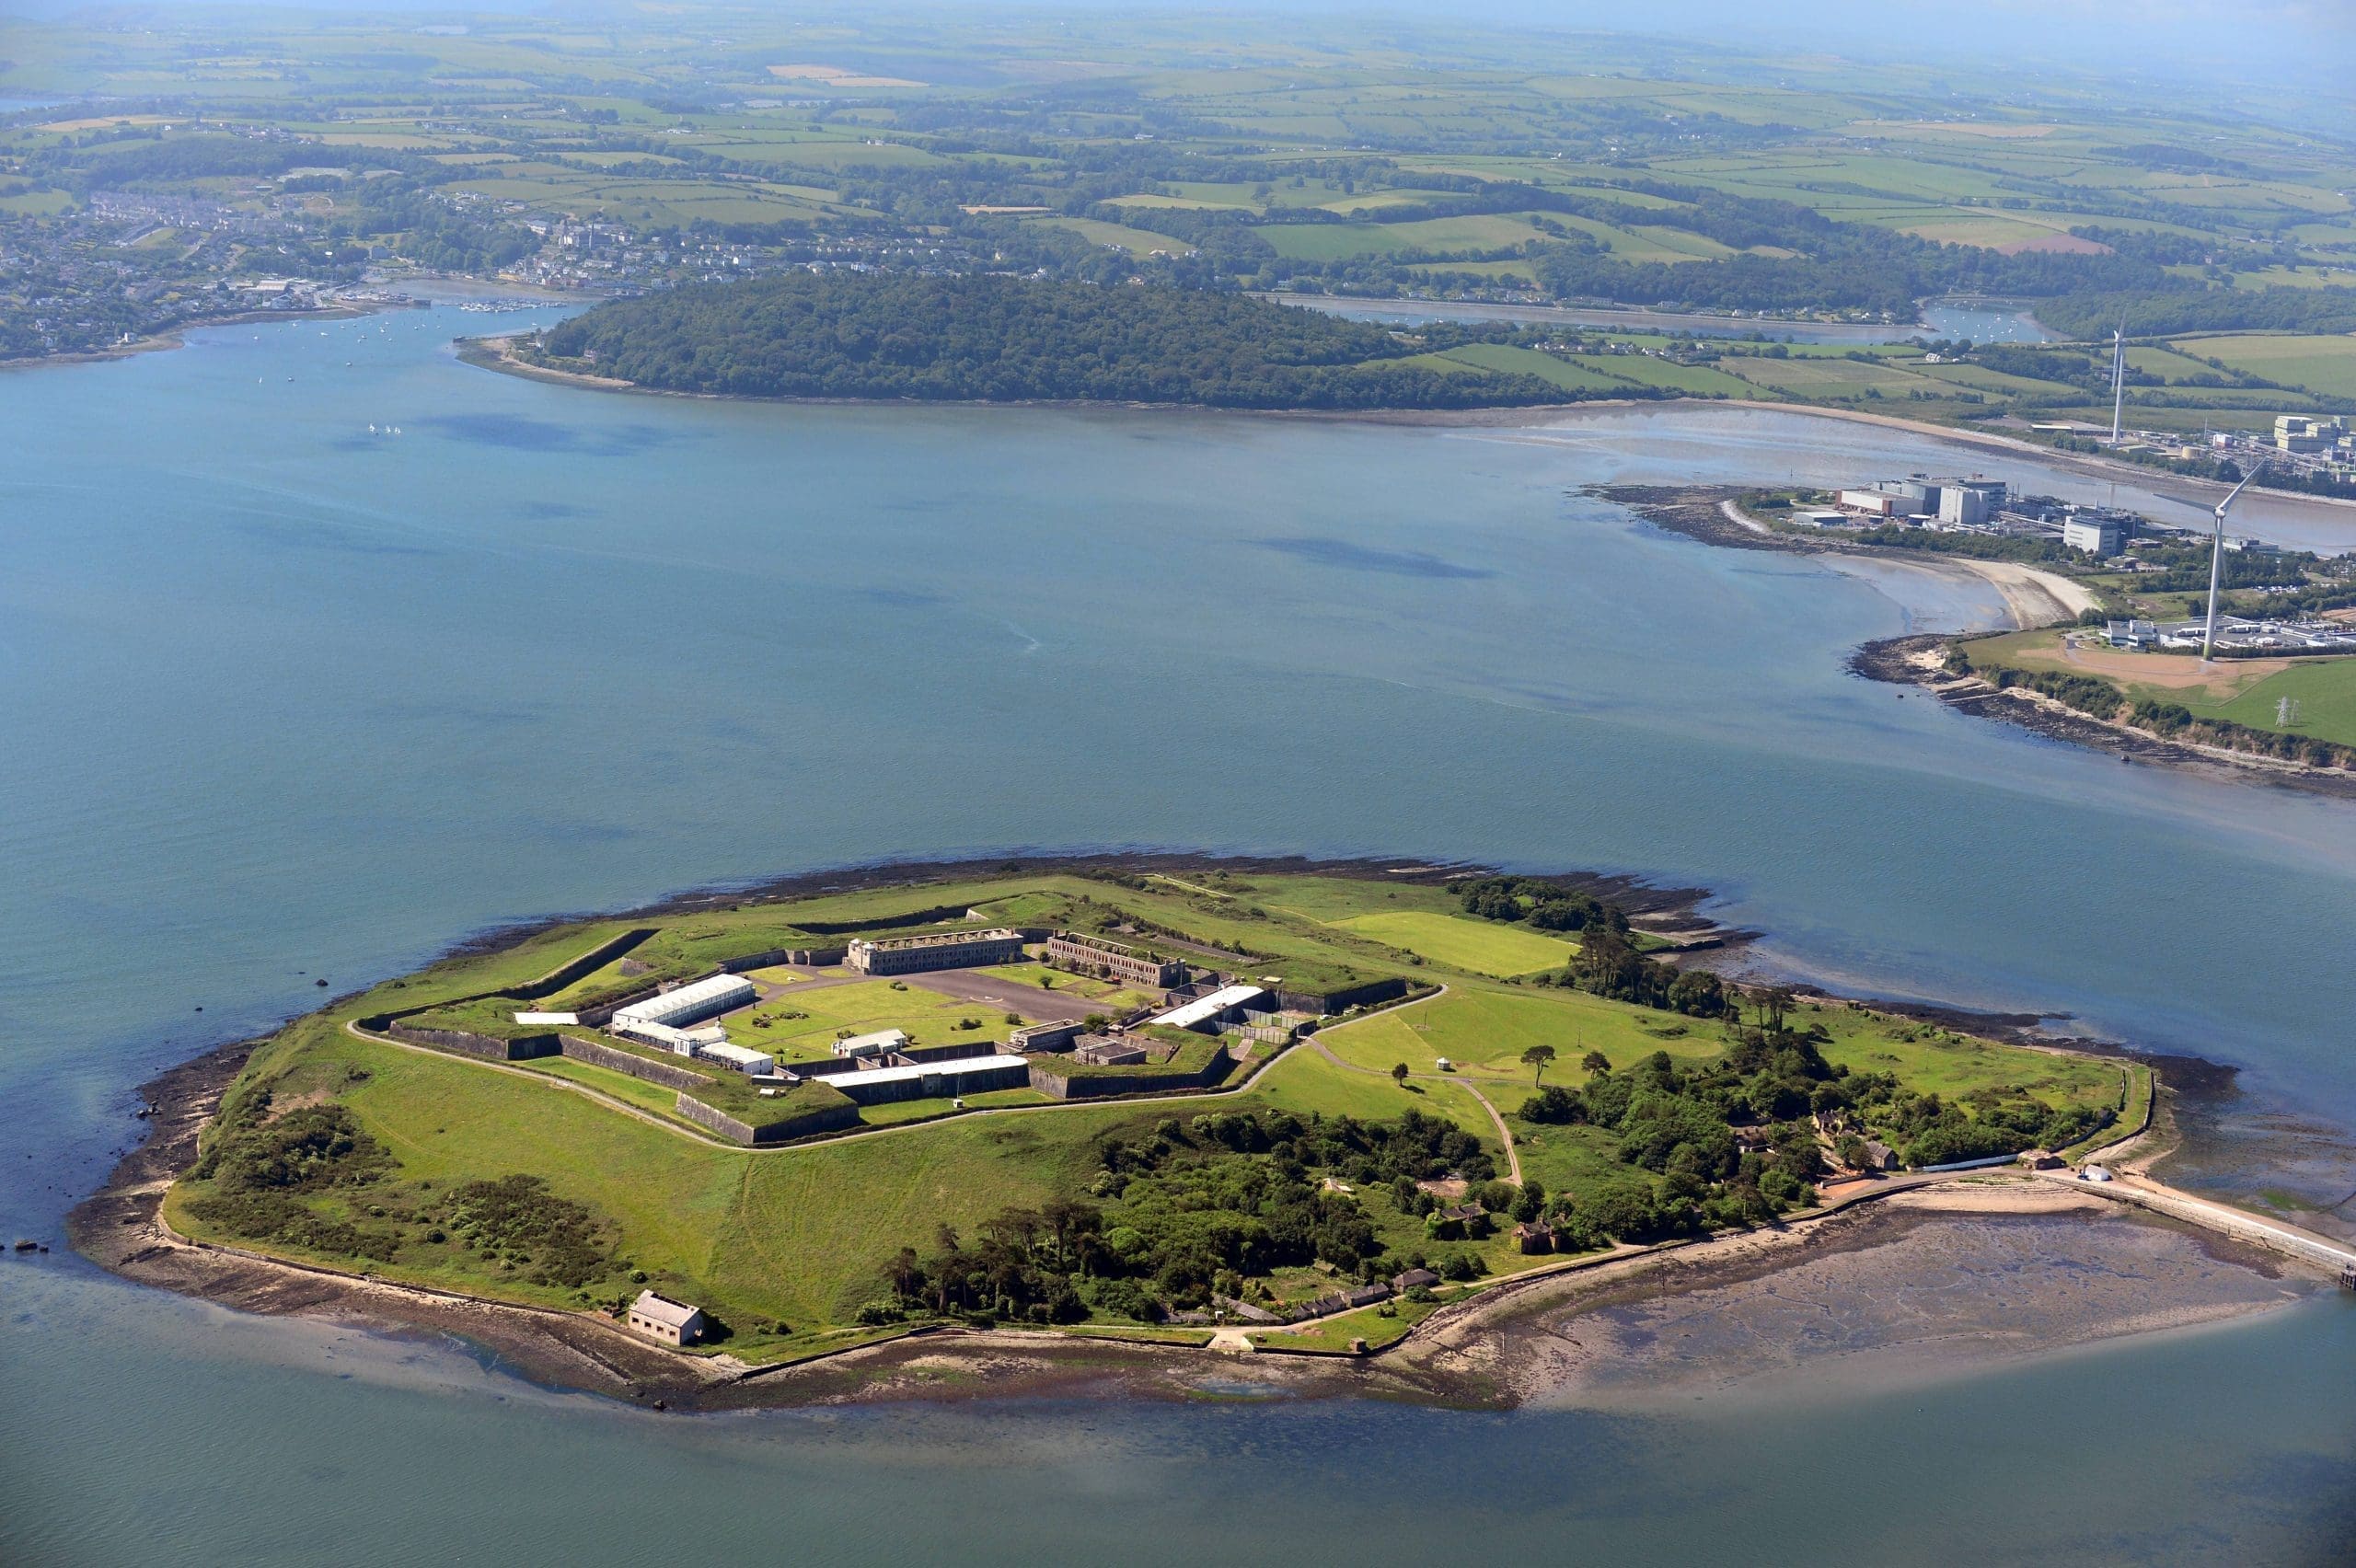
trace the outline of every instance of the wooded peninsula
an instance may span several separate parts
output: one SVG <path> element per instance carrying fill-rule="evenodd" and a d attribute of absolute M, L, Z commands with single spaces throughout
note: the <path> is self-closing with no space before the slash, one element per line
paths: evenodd
<path fill-rule="evenodd" d="M 785 273 L 740 282 L 694 284 L 598 306 L 516 345 L 514 356 L 526 365 L 621 380 L 647 389 L 722 396 L 919 400 L 1134 402 L 1268 409 L 1463 409 L 1559 403 L 1579 396 L 1533 375 L 1451 365 L 1445 370 L 1406 362 L 1426 352 L 1429 338 L 1228 293 L 1151 285 L 1119 286 L 985 274 L 952 277 L 834 271 Z"/>

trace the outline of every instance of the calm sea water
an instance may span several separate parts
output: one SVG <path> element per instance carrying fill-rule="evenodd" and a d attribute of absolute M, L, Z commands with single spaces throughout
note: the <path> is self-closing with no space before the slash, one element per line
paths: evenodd
<path fill-rule="evenodd" d="M 1623 411 L 1539 432 L 1467 432 L 1184 414 L 784 408 L 591 395 L 463 368 L 447 338 L 523 320 L 438 313 L 206 331 L 183 352 L 1 375 L 0 766 L 0 1228 L 45 1238 L 133 1132 L 127 1089 L 156 1067 L 389 972 L 494 921 L 634 902 L 687 884 L 881 858 L 1130 844 L 1625 869 L 1718 889 L 1725 917 L 1771 931 L 1767 960 L 1864 987 L 2076 1014 L 2085 1027 L 2241 1065 L 2257 1109 L 2356 1128 L 2349 954 L 2356 817 L 2349 805 L 2121 767 L 1844 676 L 1840 654 L 1862 639 L 1992 614 L 1980 593 L 1694 546 L 1574 492 L 1588 483 L 1955 468 L 1937 443 L 1872 428 L 1721 408 Z M 608 1561 L 680 1546 L 716 1557 L 1403 1560 L 1489 1546 L 1675 1562 L 1740 1539 L 1772 1557 L 1927 1562 L 1964 1527 L 1985 1557 L 2325 1559 L 2350 1498 L 2356 1312 L 2334 1296 L 2225 1331 L 2143 1340 L 1907 1395 L 1831 1387 L 1798 1404 L 1703 1403 L 1688 1416 L 1473 1416 L 1357 1406 L 1153 1410 L 1059 1407 L 665 1422 L 524 1389 L 458 1353 L 249 1320 L 115 1283 L 64 1256 L 0 1262 L 0 1561 Z M 2356 1186 L 2332 1154 L 2300 1180 Z"/>

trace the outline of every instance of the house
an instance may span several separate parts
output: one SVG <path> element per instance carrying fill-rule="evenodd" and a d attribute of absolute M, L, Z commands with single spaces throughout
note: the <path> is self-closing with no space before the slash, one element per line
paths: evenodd
<path fill-rule="evenodd" d="M 1897 1169 L 1899 1162 L 1894 1150 L 1885 1144 L 1876 1140 L 1868 1140 L 1865 1146 L 1864 1169 L 1876 1171 L 1886 1171 Z"/>
<path fill-rule="evenodd" d="M 1478 1239 L 1488 1234 L 1491 1227 L 1489 1212 L 1478 1202 L 1453 1206 L 1438 1208 L 1428 1216 L 1427 1227 L 1436 1239 Z"/>
<path fill-rule="evenodd" d="M 1519 1251 L 1525 1254 L 1550 1254 L 1554 1249 L 1554 1235 L 1551 1227 L 1542 1221 L 1517 1225 L 1512 1234 Z"/>
<path fill-rule="evenodd" d="M 706 1332 L 707 1322 L 699 1307 L 674 1301 L 650 1289 L 642 1291 L 628 1309 L 629 1327 L 661 1342 L 682 1346 L 698 1343 Z"/>
<path fill-rule="evenodd" d="M 1427 1268 L 1412 1268 L 1393 1276 L 1390 1282 L 1394 1291 L 1402 1294 L 1418 1287 L 1429 1289 L 1441 1284 L 1441 1275 Z"/>

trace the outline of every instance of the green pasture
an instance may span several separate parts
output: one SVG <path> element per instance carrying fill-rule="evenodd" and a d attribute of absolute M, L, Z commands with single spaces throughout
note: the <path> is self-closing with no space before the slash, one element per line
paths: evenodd
<path fill-rule="evenodd" d="M 2325 337 L 2255 334 L 2179 339 L 2184 352 L 2219 359 L 2232 367 L 2280 383 L 2304 386 L 2327 396 L 2356 400 L 2356 335 Z"/>
<path fill-rule="evenodd" d="M 1421 912 L 1366 914 L 1337 922 L 1346 928 L 1459 969 L 1489 975 L 1506 976 L 1563 967 L 1575 950 L 1568 940 L 1514 926 L 1459 916 Z"/>

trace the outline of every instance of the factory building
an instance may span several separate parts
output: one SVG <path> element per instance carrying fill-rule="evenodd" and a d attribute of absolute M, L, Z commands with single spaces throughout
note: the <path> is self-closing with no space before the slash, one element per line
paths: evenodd
<path fill-rule="evenodd" d="M 957 968 L 977 967 L 1010 962 L 1022 957 L 1024 939 L 1014 929 L 996 928 L 876 940 L 858 939 L 849 942 L 845 963 L 851 969 L 873 977 Z"/>
<path fill-rule="evenodd" d="M 1186 965 L 1136 947 L 1084 933 L 1059 930 L 1049 939 L 1046 951 L 1048 961 L 1077 972 L 1094 974 L 1136 986 L 1167 989 L 1185 983 Z"/>

